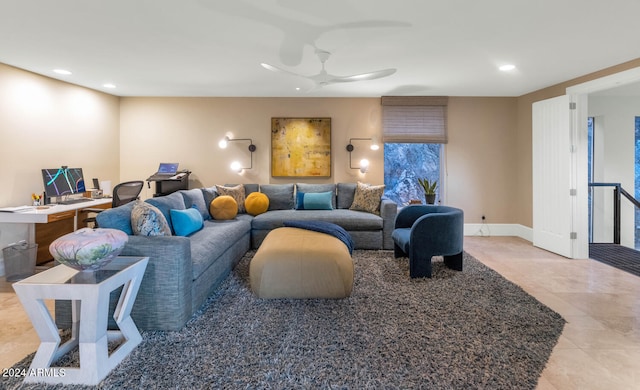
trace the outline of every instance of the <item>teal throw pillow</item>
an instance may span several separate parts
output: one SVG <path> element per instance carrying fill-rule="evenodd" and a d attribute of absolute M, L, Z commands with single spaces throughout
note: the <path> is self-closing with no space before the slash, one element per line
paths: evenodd
<path fill-rule="evenodd" d="M 170 212 L 172 223 L 176 236 L 187 236 L 203 228 L 203 216 L 195 206 L 191 208 L 183 210 L 171 209 Z"/>
<path fill-rule="evenodd" d="M 301 192 L 297 192 L 296 199 L 296 209 L 301 210 L 332 210 L 332 200 L 334 196 L 334 192 L 307 193 Z"/>

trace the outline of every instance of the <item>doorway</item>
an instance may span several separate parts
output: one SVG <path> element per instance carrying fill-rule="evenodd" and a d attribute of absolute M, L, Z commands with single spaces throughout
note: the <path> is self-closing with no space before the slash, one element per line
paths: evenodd
<path fill-rule="evenodd" d="M 574 206 L 569 211 L 569 215 L 565 217 L 571 227 L 571 253 L 570 258 L 587 258 L 589 254 L 589 231 L 588 174 L 588 138 L 587 123 L 589 115 L 589 96 L 596 92 L 633 84 L 640 86 L 640 67 L 628 70 L 570 87 L 566 91 L 571 107 L 571 122 L 570 126 L 571 148 L 574 158 L 570 168 L 570 178 L 568 182 L 572 187 L 571 194 L 575 196 Z M 535 214 L 541 212 L 541 206 L 536 207 L 534 200 L 534 236 L 536 231 Z M 534 173 L 533 179 L 535 184 L 537 174 Z M 635 142 L 630 142 L 633 147 Z M 632 242 L 635 240 L 632 234 Z"/>

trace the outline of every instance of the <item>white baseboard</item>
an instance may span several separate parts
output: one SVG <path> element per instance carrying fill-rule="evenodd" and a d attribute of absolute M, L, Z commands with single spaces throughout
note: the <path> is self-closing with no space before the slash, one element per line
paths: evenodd
<path fill-rule="evenodd" d="M 532 241 L 533 237 L 532 229 L 528 227 L 518 224 L 464 224 L 464 236 L 514 236 L 522 238 L 529 241 Z"/>

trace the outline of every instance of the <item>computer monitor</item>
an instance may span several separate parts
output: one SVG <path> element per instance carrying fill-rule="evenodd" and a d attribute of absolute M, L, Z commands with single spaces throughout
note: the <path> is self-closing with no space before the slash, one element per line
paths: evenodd
<path fill-rule="evenodd" d="M 48 169 L 42 169 L 42 173 L 45 190 L 45 194 L 47 198 L 57 197 L 65 195 L 81 193 L 86 192 L 82 168 L 68 168 L 64 166 L 60 168 Z"/>

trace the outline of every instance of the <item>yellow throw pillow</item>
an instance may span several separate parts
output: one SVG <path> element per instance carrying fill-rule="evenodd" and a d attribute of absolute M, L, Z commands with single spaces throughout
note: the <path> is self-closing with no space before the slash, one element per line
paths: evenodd
<path fill-rule="evenodd" d="M 265 194 L 258 192 L 253 192 L 246 197 L 245 202 L 245 208 L 247 213 L 254 216 L 261 214 L 267 211 L 269 206 L 269 198 Z"/>
<path fill-rule="evenodd" d="M 222 195 L 217 197 L 211 202 L 210 209 L 210 213 L 214 219 L 219 220 L 229 220 L 235 218 L 238 212 L 238 206 L 236 201 L 233 197 L 226 195 Z"/>

